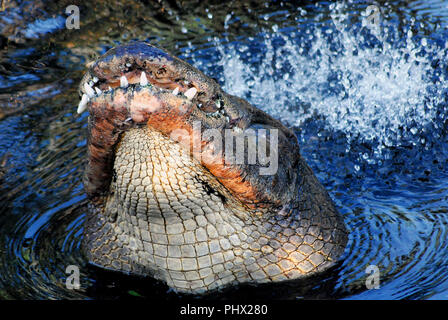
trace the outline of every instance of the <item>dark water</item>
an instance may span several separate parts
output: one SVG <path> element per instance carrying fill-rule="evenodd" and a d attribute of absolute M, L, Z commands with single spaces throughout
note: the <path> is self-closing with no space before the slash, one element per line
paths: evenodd
<path fill-rule="evenodd" d="M 380 11 L 379 29 L 362 24 L 368 3 L 362 1 L 333 4 L 329 2 L 292 4 L 279 2 L 259 3 L 245 2 L 229 4 L 216 1 L 205 4 L 161 0 L 155 3 L 147 1 L 98 2 L 94 5 L 80 5 L 80 29 L 65 29 L 65 7 L 78 1 L 43 2 L 39 1 L 9 1 L 0 16 L 0 165 L 0 299 L 117 298 L 182 299 L 160 283 L 107 273 L 86 265 L 80 251 L 86 201 L 81 182 L 85 159 L 87 113 L 76 115 L 77 86 L 87 63 L 116 44 L 134 39 L 151 41 L 170 50 L 218 80 L 228 92 L 241 96 L 296 129 L 302 153 L 333 197 L 350 231 L 350 239 L 341 264 L 323 275 L 284 286 L 272 285 L 261 288 L 240 288 L 213 294 L 208 298 L 219 299 L 256 294 L 256 298 L 430 299 L 448 299 L 448 60 L 448 3 L 444 1 L 403 1 L 375 2 Z M 78 265 L 81 272 L 81 290 L 68 290 L 65 285 L 67 265 Z M 365 285 L 368 265 L 376 265 L 380 272 L 380 288 L 368 290 Z"/>

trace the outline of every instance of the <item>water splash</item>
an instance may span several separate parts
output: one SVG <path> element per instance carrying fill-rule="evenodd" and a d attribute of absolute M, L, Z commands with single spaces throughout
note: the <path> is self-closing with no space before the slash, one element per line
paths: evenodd
<path fill-rule="evenodd" d="M 375 156 L 381 158 L 385 148 L 412 145 L 422 147 L 428 142 L 427 132 L 437 136 L 444 130 L 439 125 L 447 116 L 445 108 L 447 80 L 445 75 L 447 46 L 441 47 L 431 40 L 413 34 L 411 25 L 403 32 L 383 21 L 380 34 L 374 33 L 360 23 L 341 25 L 347 15 L 340 14 L 339 19 L 327 21 L 323 24 L 301 25 L 280 30 L 276 25 L 272 31 L 260 34 L 258 38 L 250 38 L 245 41 L 226 43 L 215 38 L 215 47 L 221 57 L 216 65 L 205 64 L 193 58 L 195 65 L 218 78 L 227 92 L 247 98 L 253 104 L 292 126 L 300 126 L 309 119 L 323 119 L 327 129 L 344 133 L 348 143 L 367 143 L 372 146 Z M 339 10 L 331 16 L 337 18 Z"/>

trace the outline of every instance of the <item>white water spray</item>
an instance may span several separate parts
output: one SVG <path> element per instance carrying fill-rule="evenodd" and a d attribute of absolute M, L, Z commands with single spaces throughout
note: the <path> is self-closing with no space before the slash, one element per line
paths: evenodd
<path fill-rule="evenodd" d="M 305 120 L 318 116 L 326 120 L 327 129 L 344 132 L 348 141 L 375 142 L 375 154 L 380 155 L 384 147 L 401 146 L 404 134 L 412 144 L 424 144 L 425 140 L 417 137 L 429 123 L 435 125 L 438 105 L 444 101 L 444 90 L 447 86 L 447 80 L 441 71 L 442 67 L 434 68 L 432 62 L 438 59 L 444 63 L 448 48 L 439 48 L 409 31 L 403 36 L 394 28 L 389 28 L 384 22 L 379 41 L 370 45 L 373 35 L 364 28 L 364 33 L 351 28 L 337 28 L 329 22 L 330 28 L 298 26 L 300 33 L 276 31 L 264 34 L 262 39 L 258 38 L 240 43 L 224 43 L 216 41 L 215 45 L 221 56 L 218 64 L 223 70 L 210 70 L 199 61 L 194 62 L 207 73 L 216 74 L 227 92 L 247 98 L 251 103 L 292 126 L 301 126 Z"/>

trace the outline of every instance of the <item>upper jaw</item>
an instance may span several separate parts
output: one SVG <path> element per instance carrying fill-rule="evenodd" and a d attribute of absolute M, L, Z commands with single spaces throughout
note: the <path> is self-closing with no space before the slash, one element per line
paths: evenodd
<path fill-rule="evenodd" d="M 174 95 L 180 95 L 189 100 L 196 99 L 198 105 L 204 104 L 216 97 L 217 87 L 216 83 L 191 66 L 157 48 L 145 43 L 137 42 L 113 48 L 92 64 L 80 83 L 79 92 L 81 99 L 76 112 L 81 113 L 86 110 L 89 102 L 101 96 L 105 92 L 113 94 L 116 88 L 152 87 L 156 89 L 169 91 Z"/>

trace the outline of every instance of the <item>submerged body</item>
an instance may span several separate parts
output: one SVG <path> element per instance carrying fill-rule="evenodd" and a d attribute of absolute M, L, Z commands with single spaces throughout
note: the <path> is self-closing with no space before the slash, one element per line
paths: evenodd
<path fill-rule="evenodd" d="M 225 93 L 215 82 L 190 65 L 157 48 L 144 43 L 133 43 L 112 49 L 93 64 L 81 83 L 82 100 L 78 111 L 89 110 L 88 163 L 84 183 L 90 202 L 84 233 L 83 248 L 89 261 L 104 268 L 135 274 L 152 276 L 165 282 L 174 289 L 182 292 L 199 293 L 229 285 L 247 282 L 258 283 L 294 279 L 325 270 L 334 264 L 341 255 L 347 241 L 347 231 L 329 196 L 300 155 L 297 139 L 293 132 L 265 113 L 255 108 L 244 100 Z M 227 150 L 229 137 L 242 137 L 242 149 L 232 145 Z M 242 161 L 236 161 L 229 156 L 229 151 L 243 154 Z M 258 162 L 250 161 L 253 150 L 257 150 Z M 268 150 L 265 158 L 260 156 L 260 149 Z M 251 143 L 262 148 L 250 149 Z"/>

